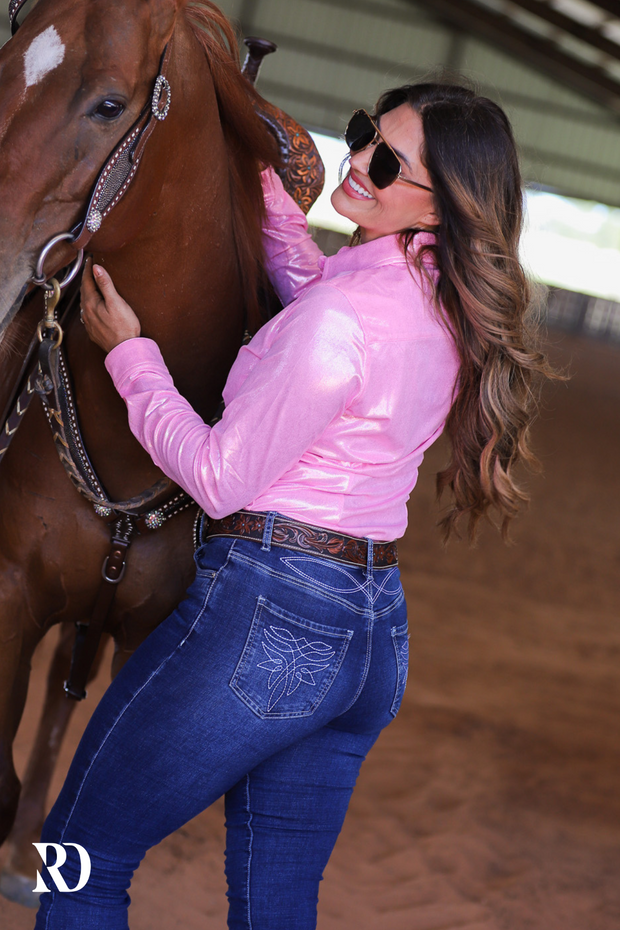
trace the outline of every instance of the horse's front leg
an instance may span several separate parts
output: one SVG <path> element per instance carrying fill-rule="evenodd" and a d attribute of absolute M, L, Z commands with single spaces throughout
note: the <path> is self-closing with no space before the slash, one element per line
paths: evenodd
<path fill-rule="evenodd" d="M 16 814 L 20 792 L 20 783 L 15 770 L 13 756 L 13 742 L 22 715 L 27 693 L 30 665 L 30 657 L 26 633 L 28 618 L 25 610 L 20 573 L 9 564 L 0 559 L 0 844 L 4 841 L 11 829 Z"/>
<path fill-rule="evenodd" d="M 0 879 L 0 893 L 16 903 L 32 907 L 38 907 L 38 896 L 32 893 L 40 860 L 32 844 L 39 840 L 44 819 L 47 796 L 65 734 L 76 704 L 74 700 L 67 698 L 62 686 L 69 673 L 72 648 L 75 636 L 75 625 L 71 622 L 63 622 L 60 637 L 51 662 L 48 674 L 46 694 L 35 741 L 27 766 L 15 822 L 7 843 L 7 858 Z M 89 675 L 89 681 L 96 677 L 108 639 L 104 635 Z"/>

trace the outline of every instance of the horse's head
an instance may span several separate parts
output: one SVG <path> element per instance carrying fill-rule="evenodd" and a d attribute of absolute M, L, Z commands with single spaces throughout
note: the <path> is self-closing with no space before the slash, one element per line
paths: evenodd
<path fill-rule="evenodd" d="M 91 189 L 107 157 L 138 117 L 151 94 L 162 51 L 172 33 L 181 0 L 41 0 L 26 17 L 14 37 L 0 51 L 0 340 L 18 306 L 22 290 L 31 276 L 40 250 L 53 235 L 71 230 L 83 217 Z M 70 261 L 76 253 L 70 245 L 53 252 L 57 267 Z"/>

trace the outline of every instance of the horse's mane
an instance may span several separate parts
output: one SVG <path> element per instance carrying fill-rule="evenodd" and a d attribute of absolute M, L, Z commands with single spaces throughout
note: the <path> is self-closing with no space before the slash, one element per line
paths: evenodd
<path fill-rule="evenodd" d="M 261 231 L 265 211 L 260 180 L 260 170 L 265 164 L 279 165 L 280 159 L 275 139 L 257 114 L 255 106 L 260 104 L 261 98 L 241 72 L 239 64 L 239 50 L 237 38 L 228 19 L 210 0 L 187 0 L 186 15 L 195 35 L 205 49 L 213 79 L 221 123 L 229 155 L 229 174 L 234 236 L 249 330 L 254 333 L 263 322 L 258 299 L 259 288 L 264 285 L 264 254 Z"/>

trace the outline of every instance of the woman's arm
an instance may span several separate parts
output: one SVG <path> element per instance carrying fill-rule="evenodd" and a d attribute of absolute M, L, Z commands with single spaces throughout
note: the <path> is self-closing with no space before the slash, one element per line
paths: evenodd
<path fill-rule="evenodd" d="M 127 406 L 130 428 L 158 467 L 192 496 L 212 518 L 220 518 L 247 506 L 291 468 L 337 415 L 341 413 L 361 390 L 364 355 L 363 334 L 357 316 L 339 290 L 321 284 L 295 306 L 295 311 L 285 320 L 267 354 L 255 362 L 235 395 L 229 399 L 221 421 L 211 429 L 177 391 L 155 342 L 137 337 L 121 343 L 107 356 L 106 366 Z"/>
<path fill-rule="evenodd" d="M 176 389 L 155 341 L 139 338 L 140 321 L 118 293 L 105 269 L 88 264 L 83 277 L 82 290 L 83 321 L 91 338 L 107 352 L 106 365 L 121 396 L 126 400 L 131 430 L 163 472 L 187 491 L 213 517 L 222 517 L 246 506 L 297 462 L 330 423 L 355 398 L 362 386 L 365 351 L 363 330 L 355 312 L 340 290 L 322 283 L 280 315 L 271 331 L 264 330 L 259 354 L 249 346 L 241 350 L 225 388 L 227 404 L 221 421 L 211 429 Z"/>
<path fill-rule="evenodd" d="M 303 295 L 308 287 L 318 282 L 321 278 L 324 256 L 309 234 L 305 215 L 284 189 L 281 180 L 272 168 L 266 168 L 261 175 L 267 215 L 267 221 L 263 229 L 264 244 L 267 257 L 267 273 L 284 307 Z"/>

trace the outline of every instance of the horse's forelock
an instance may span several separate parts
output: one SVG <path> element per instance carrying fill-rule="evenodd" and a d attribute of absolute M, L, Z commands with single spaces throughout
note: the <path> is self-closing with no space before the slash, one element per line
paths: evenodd
<path fill-rule="evenodd" d="M 238 42 L 232 26 L 223 13 L 210 0 L 188 0 L 185 11 L 194 33 L 205 50 L 212 74 L 222 127 L 229 155 L 229 169 L 234 232 L 249 328 L 254 332 L 261 324 L 258 291 L 264 280 L 264 254 L 261 229 L 265 211 L 260 180 L 261 166 L 279 163 L 279 154 L 273 137 L 257 114 L 254 104 L 260 102 L 260 97 L 240 71 Z"/>

